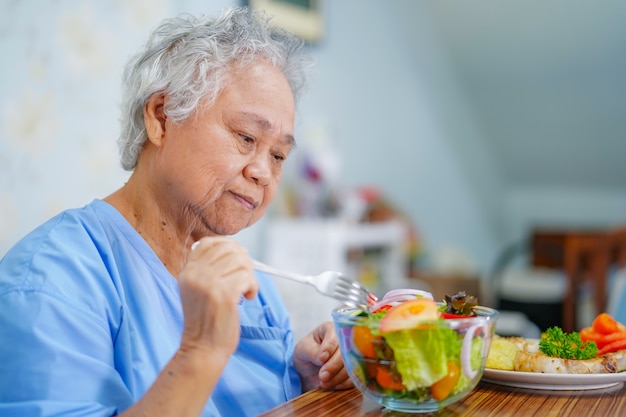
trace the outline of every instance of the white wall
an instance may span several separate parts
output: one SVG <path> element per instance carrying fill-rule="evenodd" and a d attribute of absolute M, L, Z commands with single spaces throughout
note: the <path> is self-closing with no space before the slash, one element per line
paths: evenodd
<path fill-rule="evenodd" d="M 528 188 L 521 187 L 508 191 L 505 197 L 510 219 L 507 235 L 511 237 L 524 236 L 526 232 L 534 227 L 608 228 L 625 223 L 626 217 L 626 190 L 610 188 L 576 188 L 568 189 L 552 187 L 534 187 Z"/>

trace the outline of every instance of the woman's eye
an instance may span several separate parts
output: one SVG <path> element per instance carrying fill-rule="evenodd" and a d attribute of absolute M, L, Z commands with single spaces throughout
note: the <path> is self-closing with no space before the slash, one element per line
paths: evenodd
<path fill-rule="evenodd" d="M 250 144 L 252 144 L 254 143 L 254 139 L 248 136 L 244 135 L 239 135 L 243 142 Z"/>

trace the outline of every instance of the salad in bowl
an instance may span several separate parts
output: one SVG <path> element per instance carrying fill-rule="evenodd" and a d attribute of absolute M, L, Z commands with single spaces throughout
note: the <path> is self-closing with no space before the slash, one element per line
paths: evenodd
<path fill-rule="evenodd" d="M 406 412 L 430 412 L 438 410 L 463 398 L 476 386 L 483 373 L 498 315 L 496 310 L 478 305 L 476 298 L 461 292 L 453 296 L 446 296 L 444 301 L 436 303 L 430 293 L 418 290 L 394 290 L 387 293 L 379 302 L 367 309 L 340 307 L 333 310 L 332 316 L 339 339 L 342 355 L 351 379 L 360 391 L 389 409 Z"/>

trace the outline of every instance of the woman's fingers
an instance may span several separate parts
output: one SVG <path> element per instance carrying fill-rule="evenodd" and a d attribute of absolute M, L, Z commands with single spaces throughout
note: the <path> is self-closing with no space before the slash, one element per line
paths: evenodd
<path fill-rule="evenodd" d="M 179 278 L 179 286 L 183 308 L 184 321 L 183 344 L 198 346 L 212 349 L 223 348 L 230 352 L 235 351 L 239 338 L 239 318 L 237 305 L 240 303 L 242 294 L 250 299 L 257 295 L 258 284 L 254 276 L 252 263 L 245 249 L 234 240 L 224 237 L 202 238 L 193 248 Z"/>
<path fill-rule="evenodd" d="M 258 290 L 258 285 L 254 275 L 252 262 L 248 255 L 247 250 L 233 239 L 224 237 L 206 237 L 192 244 L 192 252 L 189 258 L 189 262 L 198 263 L 200 270 L 196 272 L 196 279 L 206 280 L 210 279 L 213 285 L 225 285 L 235 302 L 239 302 L 242 294 L 247 298 L 254 298 Z M 229 281 L 225 283 L 217 281 L 221 279 Z"/>

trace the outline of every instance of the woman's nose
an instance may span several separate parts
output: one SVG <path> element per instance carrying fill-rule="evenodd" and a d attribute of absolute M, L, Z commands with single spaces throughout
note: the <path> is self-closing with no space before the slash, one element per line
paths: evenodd
<path fill-rule="evenodd" d="M 244 176 L 254 181 L 258 184 L 262 186 L 267 186 L 270 182 L 272 173 L 268 159 L 260 156 L 256 157 L 248 163 L 244 169 Z"/>

